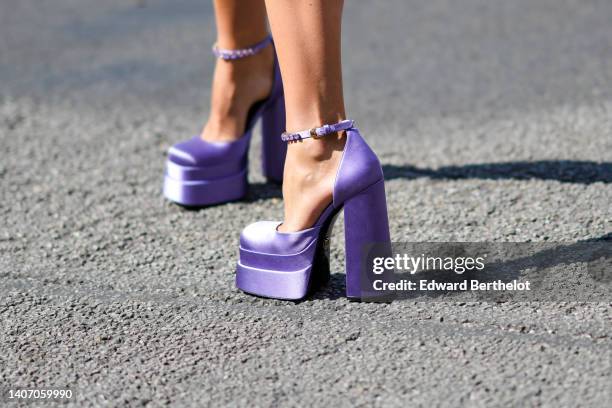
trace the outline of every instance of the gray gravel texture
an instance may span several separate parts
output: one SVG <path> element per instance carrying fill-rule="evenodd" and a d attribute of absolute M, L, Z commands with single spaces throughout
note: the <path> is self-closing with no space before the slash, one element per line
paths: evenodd
<path fill-rule="evenodd" d="M 233 281 L 239 231 L 250 222 L 281 217 L 280 188 L 265 184 L 259 172 L 259 143 L 252 147 L 251 191 L 248 200 L 191 212 L 163 200 L 160 189 L 166 148 L 198 131 L 206 116 L 213 60 L 208 50 L 215 37 L 211 5 L 206 0 L 19 0 L 0 0 L 0 386 L 74 387 L 78 399 L 72 406 L 473 406 L 603 407 L 612 405 L 612 323 L 610 302 L 549 301 L 490 303 L 425 298 L 388 304 L 350 303 L 343 296 L 342 222 L 333 239 L 333 279 L 328 287 L 300 303 L 251 298 L 235 289 Z M 500 0 L 350 1 L 346 3 L 344 25 L 344 70 L 348 110 L 384 163 L 393 240 L 398 241 L 528 241 L 575 242 L 590 239 L 609 240 L 612 229 L 612 7 L 610 0 Z"/>

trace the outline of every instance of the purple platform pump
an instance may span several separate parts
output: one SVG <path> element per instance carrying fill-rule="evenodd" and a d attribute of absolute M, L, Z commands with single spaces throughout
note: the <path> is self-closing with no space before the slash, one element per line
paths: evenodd
<path fill-rule="evenodd" d="M 163 188 L 164 196 L 170 200 L 185 206 L 202 206 L 218 204 L 243 198 L 247 194 L 248 184 L 247 178 L 248 158 L 248 151 L 253 130 L 257 122 L 261 117 L 263 138 L 262 147 L 262 171 L 269 182 L 282 183 L 286 145 L 280 140 L 280 136 L 285 127 L 285 112 L 282 82 L 278 62 L 275 55 L 273 85 L 270 95 L 264 100 L 255 103 L 251 108 L 247 119 L 245 132 L 238 140 L 231 142 L 206 142 L 199 135 L 174 145 L 169 149 Z M 268 37 L 262 41 L 248 48 L 235 50 L 227 50 L 213 47 L 213 53 L 219 58 L 226 60 L 233 60 L 250 56 L 256 54 L 272 43 L 272 38 Z"/>
<path fill-rule="evenodd" d="M 389 274 L 383 277 L 373 276 L 372 269 L 367 267 L 367 262 L 374 254 L 390 256 L 390 239 L 383 174 L 378 158 L 366 143 L 350 119 L 338 123 L 291 134 L 283 133 L 282 140 L 290 142 L 310 137 L 316 138 L 340 131 L 346 131 L 346 143 L 333 190 L 333 201 L 323 212 L 313 227 L 301 231 L 286 233 L 277 231 L 281 222 L 266 221 L 256 222 L 246 227 L 241 234 L 236 279 L 236 287 L 248 293 L 265 297 L 296 300 L 304 297 L 329 280 L 329 239 L 334 221 L 340 210 L 344 210 L 346 257 L 346 296 L 353 299 L 364 300 L 377 298 L 372 282 L 377 279 L 389 279 Z"/>

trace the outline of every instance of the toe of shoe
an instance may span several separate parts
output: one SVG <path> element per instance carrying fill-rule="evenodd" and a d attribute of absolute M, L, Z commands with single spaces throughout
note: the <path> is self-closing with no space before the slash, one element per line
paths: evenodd
<path fill-rule="evenodd" d="M 202 140 L 198 135 L 190 139 L 180 142 L 172 146 L 168 151 L 168 160 L 183 166 L 205 167 L 212 166 L 218 166 L 236 164 L 243 164 L 246 159 L 246 152 L 248 148 L 248 138 L 242 138 L 234 142 L 209 142 Z"/>
<path fill-rule="evenodd" d="M 279 232 L 277 229 L 281 222 L 277 221 L 261 221 L 249 225 L 242 231 L 240 239 L 240 247 L 244 250 L 266 254 L 287 256 L 297 254 L 305 250 L 313 244 L 316 240 L 319 232 L 319 228 L 315 227 L 300 231 L 287 233 Z"/>
<path fill-rule="evenodd" d="M 198 164 L 196 156 L 185 146 L 185 142 L 176 144 L 170 147 L 168 151 L 168 160 L 174 163 L 185 166 L 194 166 Z"/>
<path fill-rule="evenodd" d="M 251 224 L 244 228 L 240 237 L 240 247 L 243 249 L 254 252 L 269 253 L 275 253 L 277 249 L 277 237 L 277 228 L 281 223 L 277 221 L 260 221 Z"/>

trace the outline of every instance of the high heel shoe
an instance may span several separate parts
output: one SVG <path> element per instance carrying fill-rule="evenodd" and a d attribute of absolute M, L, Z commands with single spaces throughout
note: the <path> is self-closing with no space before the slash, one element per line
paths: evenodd
<path fill-rule="evenodd" d="M 239 261 L 237 266 L 236 283 L 238 288 L 250 294 L 281 299 L 301 299 L 329 280 L 329 239 L 334 221 L 340 210 L 344 210 L 346 262 L 346 296 L 353 299 L 377 298 L 377 294 L 372 284 L 373 280 L 385 278 L 372 275 L 372 269 L 367 266 L 374 256 L 386 256 L 390 254 L 390 241 L 383 173 L 377 157 L 364 140 L 351 120 L 346 120 L 338 123 L 291 134 L 282 134 L 282 140 L 290 142 L 310 137 L 318 137 L 344 130 L 347 138 L 333 189 L 333 201 L 322 213 L 313 227 L 301 231 L 286 233 L 277 231 L 281 222 L 264 221 L 253 223 L 243 230 L 240 238 Z"/>
<path fill-rule="evenodd" d="M 282 183 L 286 146 L 279 138 L 285 126 L 285 112 L 282 82 L 278 62 L 275 55 L 273 85 L 269 96 L 264 100 L 255 103 L 251 108 L 247 117 L 245 133 L 234 142 L 208 142 L 197 136 L 174 145 L 169 149 L 164 180 L 163 191 L 166 198 L 179 204 L 187 206 L 201 206 L 217 204 L 240 199 L 246 195 L 248 186 L 247 177 L 248 151 L 253 129 L 258 120 L 262 118 L 262 171 L 269 182 Z M 250 56 L 256 54 L 272 43 L 271 36 L 262 41 L 246 49 L 228 50 L 213 47 L 213 52 L 218 58 L 233 60 Z"/>

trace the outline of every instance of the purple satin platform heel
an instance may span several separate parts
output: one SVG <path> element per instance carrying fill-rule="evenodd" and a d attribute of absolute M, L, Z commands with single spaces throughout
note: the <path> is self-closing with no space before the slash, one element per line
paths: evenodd
<path fill-rule="evenodd" d="M 290 142 L 310 137 L 321 137 L 328 134 L 345 130 L 347 139 L 333 189 L 333 201 L 323 212 L 313 227 L 298 232 L 284 233 L 278 231 L 279 222 L 265 221 L 253 223 L 244 229 L 240 238 L 239 261 L 237 266 L 236 283 L 238 288 L 250 294 L 279 299 L 299 299 L 303 298 L 329 280 L 329 238 L 336 216 L 344 209 L 346 257 L 346 294 L 349 298 L 363 300 L 367 298 L 375 299 L 377 294 L 372 292 L 371 280 L 376 279 L 366 265 L 368 258 L 372 256 L 371 247 L 379 253 L 390 254 L 390 239 L 383 174 L 378 158 L 366 143 L 352 121 L 346 120 L 338 123 L 291 134 L 283 133 L 282 140 Z"/>
<path fill-rule="evenodd" d="M 280 140 L 280 136 L 285 127 L 285 112 L 282 82 L 278 62 L 275 55 L 273 87 L 270 94 L 265 100 L 255 103 L 251 108 L 247 119 L 245 132 L 238 140 L 231 142 L 206 142 L 199 135 L 174 145 L 169 149 L 163 188 L 164 196 L 170 200 L 185 206 L 202 206 L 218 204 L 243 198 L 247 194 L 248 184 L 247 178 L 248 158 L 248 151 L 253 130 L 258 120 L 262 119 L 262 171 L 269 182 L 282 183 L 286 145 Z M 248 48 L 236 50 L 226 50 L 213 47 L 213 53 L 219 58 L 226 60 L 233 60 L 250 56 L 256 54 L 272 43 L 271 36 Z"/>

